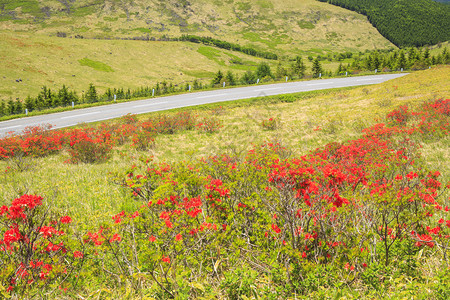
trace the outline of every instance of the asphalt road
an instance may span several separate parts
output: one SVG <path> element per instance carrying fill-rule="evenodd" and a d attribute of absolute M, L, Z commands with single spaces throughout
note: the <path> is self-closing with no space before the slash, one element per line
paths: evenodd
<path fill-rule="evenodd" d="M 10 132 L 20 133 L 26 126 L 34 126 L 42 124 L 51 124 L 56 128 L 70 127 L 79 123 L 86 123 L 117 118 L 127 114 L 139 114 L 197 105 L 251 98 L 255 97 L 268 96 L 334 88 L 346 87 L 364 85 L 377 84 L 406 75 L 406 73 L 400 74 L 389 74 L 353 77 L 337 78 L 295 82 L 282 83 L 266 85 L 255 85 L 229 89 L 225 88 L 213 91 L 195 92 L 184 94 L 154 98 L 123 103 L 118 103 L 83 109 L 76 109 L 64 112 L 24 118 L 0 122 L 0 137 L 4 137 Z"/>

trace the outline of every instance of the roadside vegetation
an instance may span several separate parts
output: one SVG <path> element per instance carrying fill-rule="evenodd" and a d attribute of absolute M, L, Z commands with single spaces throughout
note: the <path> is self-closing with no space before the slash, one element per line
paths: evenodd
<path fill-rule="evenodd" d="M 1 193 L 4 205 L 1 210 L 2 270 L 0 277 L 4 296 L 60 298 L 93 297 L 166 298 L 312 298 L 345 296 L 351 298 L 429 297 L 448 298 L 448 288 L 449 182 L 448 149 L 449 113 L 448 86 L 449 66 L 442 66 L 373 86 L 260 98 L 138 116 L 127 116 L 118 120 L 60 130 L 30 128 L 27 132 L 0 140 Z"/>

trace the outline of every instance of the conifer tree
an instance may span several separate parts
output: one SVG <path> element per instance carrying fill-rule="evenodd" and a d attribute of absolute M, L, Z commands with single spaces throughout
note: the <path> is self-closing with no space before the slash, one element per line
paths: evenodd
<path fill-rule="evenodd" d="M 87 92 L 85 96 L 85 101 L 88 103 L 93 103 L 98 101 L 97 91 L 96 90 L 95 86 L 91 83 Z"/>
<path fill-rule="evenodd" d="M 430 58 L 430 52 L 428 47 L 426 47 L 423 54 L 423 58 L 426 59 Z"/>
<path fill-rule="evenodd" d="M 442 56 L 442 63 L 446 64 L 450 63 L 450 51 L 449 53 L 446 47 L 443 49 Z"/>
<path fill-rule="evenodd" d="M 15 105 L 14 101 L 10 98 L 10 99 L 7 104 L 7 108 L 6 109 L 7 115 L 11 115 L 14 114 L 15 110 Z"/>
<path fill-rule="evenodd" d="M 236 80 L 234 74 L 230 71 L 228 71 L 226 77 L 226 81 L 227 81 L 229 85 L 234 85 L 236 84 Z"/>
<path fill-rule="evenodd" d="M 296 56 L 294 63 L 292 65 L 292 70 L 293 74 L 299 77 L 299 78 L 303 78 L 306 70 L 306 66 L 305 66 L 301 57 L 302 56 Z"/>
<path fill-rule="evenodd" d="M 261 79 L 267 77 L 271 77 L 273 78 L 270 67 L 267 63 L 263 62 L 259 64 L 256 73 L 257 77 Z"/>
<path fill-rule="evenodd" d="M 345 72 L 345 70 L 342 64 L 343 63 L 340 63 L 337 69 L 336 74 L 336 75 L 340 76 L 341 75 Z"/>
<path fill-rule="evenodd" d="M 34 99 L 29 96 L 27 96 L 27 98 L 25 100 L 25 107 L 29 112 L 33 111 L 35 107 L 35 103 Z"/>
<path fill-rule="evenodd" d="M 323 72 L 323 71 L 322 67 L 318 58 L 317 58 L 313 61 L 312 70 L 313 78 L 318 78 Z"/>
<path fill-rule="evenodd" d="M 402 69 L 406 68 L 406 58 L 404 53 L 403 50 L 401 50 L 398 57 L 397 62 L 397 68 L 404 68 Z"/>
<path fill-rule="evenodd" d="M 221 71 L 220 69 L 215 75 L 215 77 L 213 79 L 212 83 L 215 84 L 220 84 L 222 81 L 223 77 L 224 77 L 222 72 Z"/>
<path fill-rule="evenodd" d="M 0 117 L 6 115 L 6 106 L 4 101 L 2 100 L 0 100 Z"/>
<path fill-rule="evenodd" d="M 66 106 L 70 104 L 70 96 L 67 88 L 64 84 L 61 89 L 58 91 L 58 95 L 59 101 L 61 105 Z"/>
<path fill-rule="evenodd" d="M 20 114 L 23 113 L 23 106 L 22 102 L 18 99 L 16 99 L 14 106 L 14 112 L 12 113 L 16 114 Z"/>
<path fill-rule="evenodd" d="M 281 62 L 279 62 L 277 66 L 277 68 L 275 72 L 275 77 L 278 78 L 282 78 L 288 75 L 288 73 L 286 69 L 282 66 Z"/>

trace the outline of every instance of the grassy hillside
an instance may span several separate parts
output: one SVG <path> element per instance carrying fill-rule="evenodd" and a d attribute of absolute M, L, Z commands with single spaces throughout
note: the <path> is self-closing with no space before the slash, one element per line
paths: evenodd
<path fill-rule="evenodd" d="M 0 36 L 0 76 L 2 80 L 0 84 L 0 98 L 6 99 L 10 97 L 22 99 L 28 95 L 36 95 L 44 85 L 54 90 L 60 88 L 63 84 L 80 92 L 88 89 L 89 83 L 93 83 L 102 90 L 109 87 L 135 88 L 154 84 L 158 82 L 167 81 L 180 84 L 197 79 L 211 79 L 214 72 L 220 69 L 224 71 L 230 70 L 236 73 L 242 72 L 248 68 L 255 68 L 261 59 L 235 52 L 223 50 L 191 43 L 175 42 L 145 42 L 141 41 L 65 39 L 45 36 L 37 36 L 27 33 L 8 33 L 2 32 Z M 19 78 L 23 81 L 16 82 Z"/>
<path fill-rule="evenodd" d="M 370 49 L 382 49 L 393 46 L 372 27 L 365 17 L 347 10 L 313 0 L 300 1 L 296 0 L 260 0 L 256 1 L 238 0 L 227 0 L 223 1 L 205 0 L 178 1 L 174 0 L 165 1 L 157 0 L 145 1 L 141 0 L 129 1 L 108 0 L 104 1 L 85 0 L 65 1 L 35 0 L 13 1 L 8 0 L 0 6 L 0 28 L 18 32 L 29 31 L 41 34 L 75 37 L 104 38 L 160 38 L 164 36 L 175 37 L 184 34 L 195 34 L 214 37 L 241 44 L 249 45 L 278 52 L 282 54 L 316 49 L 320 51 L 352 51 Z"/>

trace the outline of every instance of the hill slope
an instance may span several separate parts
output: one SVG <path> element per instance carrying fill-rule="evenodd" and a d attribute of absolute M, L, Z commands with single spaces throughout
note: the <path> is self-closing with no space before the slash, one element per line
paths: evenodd
<path fill-rule="evenodd" d="M 20 1 L 2 0 L 0 6 L 0 29 L 19 31 L 29 31 L 51 35 L 98 38 L 151 38 L 177 37 L 183 34 L 194 34 L 214 37 L 241 44 L 250 44 L 257 48 L 275 51 L 281 54 L 287 52 L 291 54 L 312 49 L 328 51 L 356 51 L 368 49 L 383 49 L 393 46 L 377 32 L 364 16 L 338 7 L 312 0 L 260 0 L 256 1 L 240 0 L 166 0 L 121 0 L 71 0 L 24 0 Z"/>
<path fill-rule="evenodd" d="M 408 46 L 415 46 L 432 45 L 450 40 L 450 6 L 430 0 L 416 0 L 412 1 L 398 0 L 320 0 L 318 1 L 326 2 L 352 10 L 367 15 L 369 20 L 379 31 L 386 38 L 396 45 L 401 47 Z"/>

